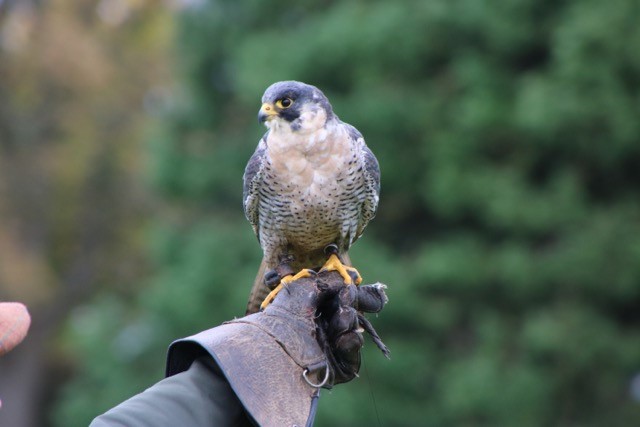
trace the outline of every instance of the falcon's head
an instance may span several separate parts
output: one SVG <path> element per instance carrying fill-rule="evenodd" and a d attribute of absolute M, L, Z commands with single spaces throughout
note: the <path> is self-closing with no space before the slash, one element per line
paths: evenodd
<path fill-rule="evenodd" d="M 334 117 L 330 103 L 324 94 L 317 87 L 296 81 L 285 81 L 275 83 L 266 90 L 262 98 L 263 103 L 257 119 L 273 131 L 281 129 L 304 133 L 313 132 L 325 126 L 326 122 Z"/>

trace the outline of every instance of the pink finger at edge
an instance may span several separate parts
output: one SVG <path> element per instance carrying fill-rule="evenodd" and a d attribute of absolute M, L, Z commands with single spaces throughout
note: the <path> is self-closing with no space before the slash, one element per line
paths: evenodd
<path fill-rule="evenodd" d="M 30 316 L 25 305 L 13 302 L 0 302 L 0 355 L 6 354 L 21 342 L 25 337 L 28 331 L 31 321 Z"/>

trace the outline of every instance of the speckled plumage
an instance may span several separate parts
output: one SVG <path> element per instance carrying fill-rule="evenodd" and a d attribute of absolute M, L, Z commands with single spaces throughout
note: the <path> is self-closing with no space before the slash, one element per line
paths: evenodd
<path fill-rule="evenodd" d="M 244 209 L 263 250 L 263 269 L 274 269 L 285 254 L 294 258 L 290 265 L 295 269 L 320 267 L 326 259 L 323 250 L 329 244 L 336 244 L 341 255 L 346 256 L 349 248 L 362 233 L 367 224 L 374 216 L 378 205 L 380 174 L 377 160 L 367 146 L 361 134 L 352 126 L 339 120 L 325 96 L 315 87 L 297 82 L 280 82 L 269 87 L 263 97 L 263 108 L 260 116 L 269 129 L 262 139 L 246 167 L 244 178 Z M 249 307 L 266 294 L 260 288 L 266 289 L 259 274 L 254 285 Z M 288 97 L 293 102 L 289 108 L 278 108 L 278 101 Z"/>

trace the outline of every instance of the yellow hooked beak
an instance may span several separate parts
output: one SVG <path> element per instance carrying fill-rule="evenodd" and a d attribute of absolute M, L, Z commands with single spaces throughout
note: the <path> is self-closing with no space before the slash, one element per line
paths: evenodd
<path fill-rule="evenodd" d="M 273 104 L 269 103 L 263 103 L 260 109 L 258 116 L 258 120 L 260 123 L 264 123 L 265 121 L 273 119 L 278 113 L 275 108 Z"/>

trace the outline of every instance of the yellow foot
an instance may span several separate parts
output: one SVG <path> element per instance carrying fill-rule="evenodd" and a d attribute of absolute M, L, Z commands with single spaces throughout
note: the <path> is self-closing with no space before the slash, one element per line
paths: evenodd
<path fill-rule="evenodd" d="M 348 285 L 354 283 L 350 275 L 349 276 L 349 271 L 354 272 L 357 277 L 355 284 L 358 285 L 362 283 L 362 278 L 358 271 L 355 268 L 344 265 L 340 260 L 336 254 L 331 254 L 328 260 L 324 265 L 320 271 L 336 271 L 343 277 L 344 283 Z"/>
<path fill-rule="evenodd" d="M 279 283 L 267 296 L 261 304 L 260 310 L 264 310 L 268 305 L 272 303 L 277 295 L 287 284 L 302 278 L 310 277 L 312 275 L 308 269 L 303 269 L 295 275 L 288 275 L 282 278 Z"/>

